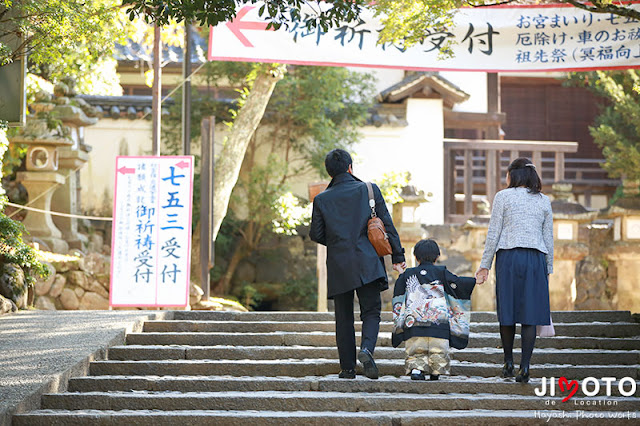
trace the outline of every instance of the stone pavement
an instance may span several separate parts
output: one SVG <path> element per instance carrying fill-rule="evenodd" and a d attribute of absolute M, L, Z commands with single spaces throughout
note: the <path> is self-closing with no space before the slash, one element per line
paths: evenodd
<path fill-rule="evenodd" d="M 566 311 L 552 313 L 558 336 L 538 339 L 532 362 L 532 381 L 526 385 L 499 377 L 502 361 L 496 314 L 492 312 L 472 312 L 470 347 L 453 353 L 451 375 L 437 381 L 415 382 L 404 375 L 404 354 L 402 348 L 391 348 L 391 312 L 383 312 L 380 336 L 375 354 L 382 378 L 374 381 L 359 375 L 354 381 L 337 379 L 338 365 L 332 313 L 302 312 L 234 312 L 176 311 L 159 320 L 146 321 L 142 329 L 128 334 L 125 343 L 109 348 L 106 359 L 92 361 L 85 377 L 70 378 L 66 392 L 43 394 L 39 409 L 13 416 L 13 426 L 135 425 L 139 426 L 212 425 L 275 425 L 336 426 L 351 425 L 426 426 L 565 424 L 578 425 L 637 424 L 640 417 L 640 327 L 628 311 Z M 578 392 L 565 403 L 562 398 L 569 392 L 555 386 L 556 394 L 539 397 L 534 392 L 544 377 L 563 377 L 583 382 L 585 378 L 616 377 L 608 394 L 603 380 L 599 380 L 599 391 L 594 396 Z M 618 389 L 623 380 L 627 382 L 624 393 Z M 636 393 L 627 394 L 632 386 Z"/>
<path fill-rule="evenodd" d="M 162 311 L 23 311 L 13 314 L 0 316 L 0 426 L 11 425 L 11 415 L 16 412 L 23 412 L 39 408 L 42 395 L 46 393 L 65 391 L 70 377 L 87 375 L 90 361 L 105 359 L 108 347 L 123 344 L 127 333 L 140 331 L 145 320 L 171 319 L 174 312 Z"/>

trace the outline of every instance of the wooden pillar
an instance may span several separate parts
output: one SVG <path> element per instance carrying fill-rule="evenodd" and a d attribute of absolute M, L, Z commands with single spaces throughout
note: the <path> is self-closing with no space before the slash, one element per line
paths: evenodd
<path fill-rule="evenodd" d="M 152 155 L 156 156 L 160 156 L 161 130 L 161 62 L 162 58 L 161 39 L 161 33 L 159 25 L 154 25 L 153 69 L 154 73 L 153 77 L 152 100 Z"/>
<path fill-rule="evenodd" d="M 473 151 L 470 149 L 465 149 L 464 154 L 463 184 L 464 186 L 464 216 L 471 216 L 473 213 L 473 205 L 472 201 L 473 191 Z"/>
<path fill-rule="evenodd" d="M 444 219 L 445 223 L 449 223 L 449 215 L 453 213 L 452 207 L 456 205 L 451 203 L 451 194 L 455 192 L 455 164 L 453 170 L 451 162 L 452 151 L 445 146 L 443 155 L 444 163 Z"/>
<path fill-rule="evenodd" d="M 202 282 L 202 288 L 204 292 L 204 297 L 208 302 L 210 295 L 210 270 L 213 266 L 214 250 L 214 242 L 212 238 L 213 222 L 213 195 L 212 193 L 214 180 L 214 137 L 215 117 L 204 117 L 201 123 L 201 176 L 200 191 L 201 195 L 200 220 L 200 255 Z"/>
<path fill-rule="evenodd" d="M 565 177 L 565 166 L 564 161 L 565 161 L 563 152 L 556 152 L 555 155 L 555 177 L 554 175 L 555 182 L 559 182 L 564 181 Z"/>
<path fill-rule="evenodd" d="M 487 109 L 489 113 L 500 113 L 500 82 L 498 73 L 487 73 Z M 497 140 L 500 139 L 500 126 L 492 126 L 487 129 L 487 139 Z"/>
<path fill-rule="evenodd" d="M 183 55 L 183 75 L 184 81 L 182 97 L 182 150 L 184 155 L 190 155 L 190 150 L 191 114 L 191 83 L 190 79 L 191 75 L 191 27 L 190 22 L 186 19 L 184 33 L 185 31 Z"/>
<path fill-rule="evenodd" d="M 539 175 L 542 179 L 542 152 L 540 151 L 533 151 L 532 156 L 532 161 L 534 165 L 535 165 Z"/>
<path fill-rule="evenodd" d="M 486 150 L 486 190 L 487 198 L 492 205 L 497 189 L 497 184 L 496 186 L 498 170 L 497 163 L 497 154 L 496 150 Z"/>
<path fill-rule="evenodd" d="M 327 269 L 326 265 L 327 253 L 327 247 L 318 243 L 317 248 L 317 270 L 318 286 L 317 309 L 318 312 L 328 312 L 327 286 Z"/>

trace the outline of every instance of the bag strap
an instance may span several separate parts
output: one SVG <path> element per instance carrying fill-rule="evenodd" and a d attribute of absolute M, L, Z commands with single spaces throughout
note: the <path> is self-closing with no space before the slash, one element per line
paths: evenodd
<path fill-rule="evenodd" d="M 375 209 L 375 204 L 374 195 L 371 182 L 366 182 L 367 189 L 368 191 L 369 205 L 371 209 L 371 218 L 373 218 L 377 217 L 377 215 Z"/>

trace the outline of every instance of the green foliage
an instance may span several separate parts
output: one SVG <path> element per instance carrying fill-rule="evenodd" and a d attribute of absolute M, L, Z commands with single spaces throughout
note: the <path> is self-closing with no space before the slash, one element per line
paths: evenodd
<path fill-rule="evenodd" d="M 0 162 L 2 162 L 2 174 L 0 177 L 4 176 L 4 157 L 9 147 L 9 141 L 7 137 L 7 127 L 8 123 L 0 120 Z M 4 190 L 0 184 L 0 197 L 4 195 Z"/>
<path fill-rule="evenodd" d="M 477 1 L 449 0 L 381 0 L 376 3 L 376 15 L 381 18 L 383 28 L 379 36 L 379 43 L 393 43 L 401 47 L 409 47 L 424 42 L 427 35 L 436 32 L 450 33 L 453 22 L 453 17 L 461 6 L 471 5 L 482 3 Z M 449 48 L 450 44 L 444 44 L 443 53 L 450 54 Z"/>
<path fill-rule="evenodd" d="M 33 284 L 37 276 L 44 277 L 48 276 L 49 271 L 38 259 L 36 250 L 35 250 L 24 242 L 22 236 L 26 231 L 24 227 L 21 223 L 11 219 L 3 213 L 0 213 L 0 264 L 7 263 L 14 263 L 20 266 L 25 272 L 25 281 L 27 285 Z M 0 209 L 4 210 L 6 200 L 6 196 L 0 195 Z"/>
<path fill-rule="evenodd" d="M 11 219 L 3 213 L 7 200 L 3 190 L 0 186 L 0 264 L 7 263 L 14 263 L 22 267 L 25 273 L 25 281 L 27 285 L 31 285 L 35 280 L 36 275 L 46 277 L 50 271 L 38 260 L 36 251 L 22 240 L 22 236 L 26 231 L 21 223 Z M 6 134 L 6 123 L 0 121 L 0 158 L 3 156 L 9 144 Z"/>
<path fill-rule="evenodd" d="M 603 167 L 607 170 L 610 176 L 616 178 L 624 177 L 633 180 L 640 179 L 640 123 L 637 119 L 640 115 L 640 94 L 633 89 L 640 84 L 640 73 L 636 70 L 624 71 L 599 71 L 588 73 L 574 73 L 569 76 L 572 84 L 585 86 L 608 101 L 601 114 L 596 120 L 595 125 L 588 128 L 595 142 L 602 150 L 606 161 Z"/>
<path fill-rule="evenodd" d="M 317 308 L 317 299 L 318 295 L 317 286 L 317 280 L 314 269 L 302 277 L 300 278 L 287 280 L 282 288 L 281 294 L 282 298 L 286 300 L 290 306 L 295 306 L 298 310 L 309 311 L 315 311 Z"/>
<path fill-rule="evenodd" d="M 274 233 L 294 235 L 299 227 L 309 223 L 310 206 L 302 203 L 288 192 L 288 184 L 305 172 L 325 173 L 323 162 L 326 152 L 334 148 L 347 148 L 359 138 L 357 128 L 365 123 L 373 97 L 373 77 L 339 68 L 309 67 L 292 67 L 275 89 L 259 128 L 245 155 L 241 174 L 233 192 L 231 201 L 237 214 L 245 219 L 240 220 L 231 213 L 226 216 L 216 240 L 216 252 L 219 260 L 213 270 L 212 279 L 224 293 L 236 294 L 246 305 L 248 300 L 257 301 L 260 295 L 251 289 L 231 288 L 231 280 L 240 261 L 247 256 L 259 256 L 269 249 L 261 245 L 262 240 Z M 203 117 L 215 115 L 217 121 L 231 126 L 236 113 L 249 91 L 254 77 L 263 64 L 211 62 L 204 65 L 202 74 L 210 90 L 206 92 L 192 91 L 191 138 L 196 141 L 200 135 L 200 123 Z M 176 101 L 163 125 L 164 152 L 175 154 L 181 153 L 181 97 L 179 92 L 173 97 Z M 235 97 L 224 101 L 215 101 L 213 93 L 218 87 L 236 87 L 236 92 L 228 92 Z M 199 203 L 199 190 L 194 191 L 195 217 Z M 220 260 L 222 252 L 226 259 Z"/>
<path fill-rule="evenodd" d="M 235 203 L 245 206 L 247 210 L 248 225 L 250 229 L 243 233 L 251 249 L 257 248 L 261 236 L 268 226 L 274 222 L 278 223 L 284 221 L 280 213 L 287 215 L 287 205 L 279 205 L 278 201 L 287 188 L 287 183 L 281 179 L 286 169 L 286 164 L 275 155 L 271 153 L 264 164 L 252 164 L 247 173 L 239 178 L 232 196 Z M 252 234 L 256 237 L 251 238 Z M 243 228 L 247 228 L 246 224 Z"/>
<path fill-rule="evenodd" d="M 216 25 L 221 22 L 232 20 L 235 16 L 238 2 L 233 0 L 206 1 L 201 0 L 123 0 L 123 5 L 128 6 L 127 11 L 131 20 L 142 16 L 148 23 L 155 22 L 161 25 L 165 25 L 173 19 L 179 22 L 186 21 L 197 21 L 202 26 Z M 259 10 L 260 15 L 266 17 L 270 27 L 277 29 L 293 22 L 300 21 L 303 15 L 307 28 L 321 27 L 325 32 L 331 26 L 335 26 L 342 21 L 351 21 L 357 18 L 363 7 L 368 3 L 363 0 L 338 0 L 331 2 L 332 7 L 326 7 L 312 6 L 309 2 L 301 0 L 265 0 Z M 259 0 L 249 0 L 241 3 L 248 3 L 255 4 Z"/>
<path fill-rule="evenodd" d="M 7 44 L 0 43 L 0 63 L 6 63 L 25 55 L 29 55 L 29 71 L 52 81 L 60 81 L 63 77 L 74 76 L 78 82 L 78 89 L 84 93 L 97 94 L 121 94 L 116 73 L 116 61 L 111 57 L 116 42 L 124 42 L 131 31 L 118 0 L 1 0 L 0 8 L 0 35 Z M 15 42 L 22 33 L 27 35 L 24 44 Z"/>
<path fill-rule="evenodd" d="M 511 1 L 479 0 L 378 0 L 373 7 L 381 19 L 383 26 L 379 36 L 379 43 L 393 43 L 401 47 L 408 47 L 423 43 L 428 35 L 435 33 L 451 34 L 453 18 L 461 7 L 488 7 L 510 3 L 520 3 Z M 596 13 L 607 13 L 634 18 L 640 20 L 640 12 L 632 8 L 627 4 L 618 3 L 614 4 L 612 0 L 597 0 L 589 3 L 578 0 L 558 0 L 557 3 L 566 3 L 576 7 Z M 446 56 L 452 55 L 450 48 L 452 40 L 444 44 L 440 53 Z"/>
<path fill-rule="evenodd" d="M 410 173 L 406 171 L 404 172 L 391 172 L 383 174 L 382 178 L 375 180 L 375 182 L 379 187 L 386 203 L 394 204 L 404 202 L 400 195 L 403 188 L 408 185 L 410 178 Z"/>
<path fill-rule="evenodd" d="M 311 220 L 312 204 L 300 205 L 300 201 L 291 192 L 287 192 L 276 199 L 273 205 L 273 209 L 276 217 L 272 220 L 273 232 L 277 234 L 291 235 L 297 235 L 297 228 L 300 226 L 308 226 Z"/>
<path fill-rule="evenodd" d="M 321 175 L 325 176 L 324 159 L 327 152 L 334 148 L 348 148 L 359 139 L 358 128 L 364 125 L 374 96 L 374 77 L 368 74 L 352 72 L 344 68 L 299 66 L 290 69 L 288 74 L 276 87 L 269 104 L 263 123 L 269 125 L 272 139 L 280 141 L 281 149 L 286 153 L 294 152 L 302 154 L 301 161 L 297 162 L 288 157 L 289 167 L 288 174 L 295 175 L 310 170 L 314 170 Z"/>

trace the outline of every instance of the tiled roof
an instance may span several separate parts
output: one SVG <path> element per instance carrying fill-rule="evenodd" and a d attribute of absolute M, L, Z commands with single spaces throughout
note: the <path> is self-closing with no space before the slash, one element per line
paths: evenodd
<path fill-rule="evenodd" d="M 119 61 L 128 61 L 132 62 L 141 61 L 147 61 L 149 62 L 153 60 L 153 51 L 152 46 L 144 45 L 129 40 L 126 45 L 116 45 L 114 58 Z M 191 31 L 191 64 L 199 64 L 206 61 L 207 47 L 207 42 L 195 31 Z M 182 47 L 163 45 L 163 60 L 175 63 L 182 63 L 184 54 Z"/>

